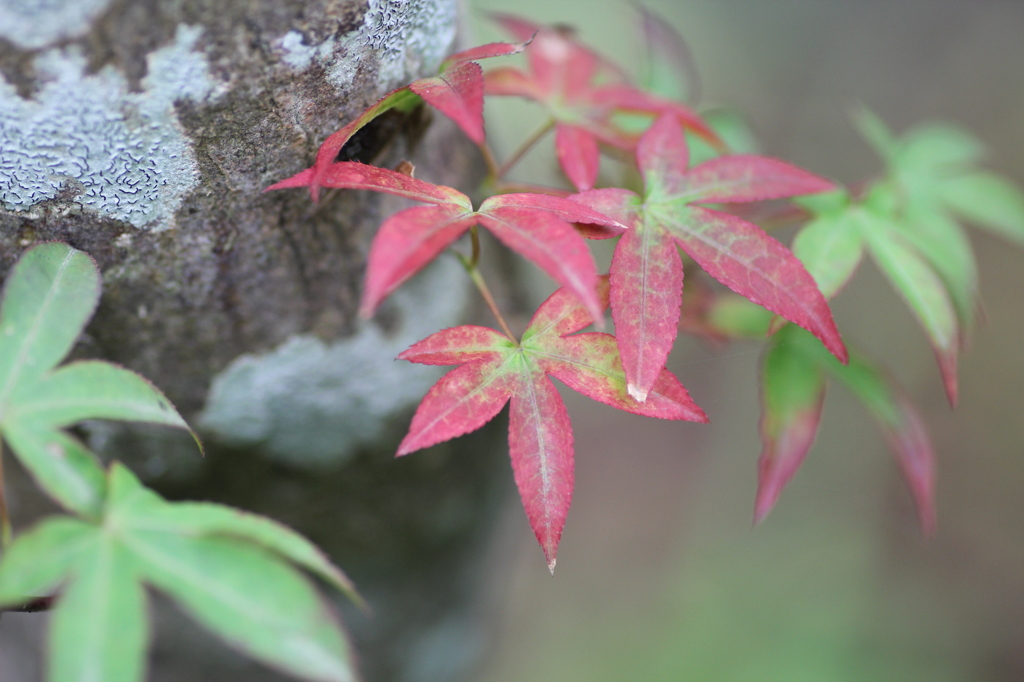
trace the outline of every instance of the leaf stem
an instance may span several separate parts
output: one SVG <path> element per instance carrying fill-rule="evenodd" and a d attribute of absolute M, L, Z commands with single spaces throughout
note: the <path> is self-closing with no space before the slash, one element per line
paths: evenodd
<path fill-rule="evenodd" d="M 485 141 L 478 146 L 481 152 L 488 170 L 489 176 L 496 181 L 499 177 L 498 174 L 499 168 L 495 156 Z"/>
<path fill-rule="evenodd" d="M 499 167 L 495 173 L 496 180 L 501 180 L 543 136 L 554 127 L 555 123 L 554 119 L 549 118 L 546 122 L 521 144 L 520 146 L 506 162 Z"/>
<path fill-rule="evenodd" d="M 479 263 L 480 255 L 480 243 L 478 230 L 478 226 L 474 225 L 470 230 L 471 244 L 471 255 L 469 263 L 469 267 L 473 270 L 476 270 Z"/>
<path fill-rule="evenodd" d="M 474 257 L 468 258 L 459 253 L 455 252 L 475 285 L 506 336 L 515 342 L 516 338 L 501 313 L 489 289 L 473 259 L 479 256 L 479 242 L 477 237 L 474 242 Z M 473 236 L 477 236 L 474 231 Z"/>
<path fill-rule="evenodd" d="M 5 493 L 4 484 L 3 457 L 2 444 L 0 444 L 0 549 L 6 549 L 10 543 L 12 535 L 12 531 Z"/>

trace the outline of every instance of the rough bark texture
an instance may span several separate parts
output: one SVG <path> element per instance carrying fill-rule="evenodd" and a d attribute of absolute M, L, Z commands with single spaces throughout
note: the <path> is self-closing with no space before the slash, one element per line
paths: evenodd
<path fill-rule="evenodd" d="M 338 191 L 315 207 L 301 191 L 261 194 L 262 188 L 309 165 L 321 140 L 391 88 L 434 70 L 455 37 L 456 0 L 66 0 L 27 2 L 0 0 L 0 267 L 5 273 L 25 248 L 41 240 L 60 239 L 93 255 L 104 274 L 104 297 L 77 353 L 113 359 L 151 378 L 204 433 L 211 451 L 203 463 L 171 434 L 86 425 L 93 447 L 125 459 L 163 493 L 176 497 L 218 499 L 276 516 L 308 534 L 340 560 L 374 604 L 376 618 L 349 617 L 368 680 L 454 680 L 471 665 L 480 632 L 472 620 L 472 557 L 485 537 L 497 490 L 507 487 L 501 457 L 480 451 L 501 438 L 497 430 L 396 463 L 391 456 L 414 400 L 437 374 L 394 364 L 389 358 L 418 337 L 459 320 L 466 302 L 463 283 L 438 267 L 367 325 L 355 319 L 366 246 L 389 201 L 364 193 Z M 420 177 L 459 186 L 474 173 L 473 156 L 454 128 L 422 111 L 409 116 L 387 115 L 370 125 L 342 151 L 345 158 L 390 165 L 412 157 Z M 159 608 L 151 680 L 276 679 L 276 675 L 235 656 L 165 608 Z M 15 490 L 15 519 L 23 528 L 35 505 L 26 490 Z"/>

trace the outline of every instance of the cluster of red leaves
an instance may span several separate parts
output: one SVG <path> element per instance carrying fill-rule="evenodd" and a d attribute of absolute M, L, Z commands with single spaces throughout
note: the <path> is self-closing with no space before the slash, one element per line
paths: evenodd
<path fill-rule="evenodd" d="M 620 69 L 574 40 L 568 30 L 542 26 L 506 15 L 495 15 L 500 24 L 519 40 L 534 39 L 528 54 L 530 70 L 526 72 L 509 67 L 489 71 L 485 78 L 485 92 L 490 95 L 517 96 L 535 101 L 544 106 L 555 125 L 555 147 L 558 160 L 567 177 L 579 191 L 593 188 L 599 169 L 599 142 L 628 151 L 635 147 L 636 135 L 616 126 L 613 117 L 616 113 L 670 114 L 683 126 L 714 144 L 720 144 L 716 134 L 688 107 L 646 92 L 630 85 Z"/>
<path fill-rule="evenodd" d="M 830 182 L 779 160 L 753 155 L 725 155 L 690 168 L 684 129 L 720 147 L 718 137 L 691 109 L 633 87 L 618 68 L 586 48 L 565 31 L 502 15 L 497 20 L 522 43 L 486 45 L 449 58 L 436 78 L 423 79 L 390 93 L 324 142 L 312 167 L 268 188 L 309 187 L 315 200 L 320 187 L 366 189 L 400 196 L 427 204 L 402 210 L 384 221 L 370 249 L 361 312 L 369 317 L 382 300 L 467 231 L 480 224 L 563 286 L 538 309 L 519 342 L 494 330 L 468 325 L 440 332 L 411 347 L 400 358 L 428 365 L 459 365 L 433 386 L 419 407 L 398 454 L 403 455 L 478 429 L 510 402 L 510 451 L 515 477 L 530 522 L 552 569 L 573 490 L 573 439 L 567 412 L 548 376 L 617 409 L 653 417 L 699 421 L 708 419 L 664 365 L 678 332 L 683 286 L 682 249 L 700 268 L 732 290 L 814 334 L 843 363 L 847 354 L 826 302 L 810 274 L 787 248 L 750 222 L 703 204 L 753 202 L 831 190 Z M 487 198 L 475 211 L 469 198 L 457 190 L 360 163 L 335 161 L 339 151 L 356 130 L 390 107 L 407 110 L 424 100 L 453 119 L 474 142 L 484 145 L 483 93 L 526 97 L 544 105 L 553 123 L 558 161 L 579 193 L 563 199 L 564 192 L 501 194 Z M 595 189 L 602 144 L 633 153 L 644 182 L 642 195 L 620 188 Z M 584 238 L 619 238 L 609 277 L 600 279 Z M 530 70 L 502 68 L 484 74 L 475 59 L 516 53 L 526 48 Z M 653 123 L 640 136 L 617 127 L 614 116 L 622 112 L 647 114 Z M 617 334 L 576 333 L 592 322 L 599 325 L 609 300 Z"/>

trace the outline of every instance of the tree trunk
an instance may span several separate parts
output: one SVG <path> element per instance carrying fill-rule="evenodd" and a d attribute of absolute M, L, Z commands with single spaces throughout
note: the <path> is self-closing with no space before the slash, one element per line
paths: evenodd
<path fill-rule="evenodd" d="M 471 616 L 475 561 L 507 479 L 499 453 L 479 453 L 501 439 L 500 426 L 395 463 L 391 455 L 413 406 L 439 373 L 392 360 L 409 343 L 460 320 L 469 297 L 454 263 L 439 263 L 397 294 L 372 323 L 360 323 L 355 316 L 368 240 L 395 202 L 362 192 L 329 192 L 316 207 L 302 190 L 261 193 L 261 189 L 310 165 L 320 141 L 388 90 L 433 71 L 455 42 L 457 0 L 66 0 L 27 2 L 0 0 L 0 265 L 7 270 L 26 247 L 41 240 L 62 240 L 93 255 L 103 272 L 105 295 L 76 353 L 113 359 L 147 376 L 199 427 L 210 449 L 204 462 L 179 434 L 94 423 L 82 427 L 94 448 L 127 461 L 153 486 L 172 497 L 217 499 L 275 516 L 311 536 L 349 571 L 376 610 L 373 619 L 347 613 L 368 680 L 454 680 L 468 670 L 481 637 Z M 422 110 L 410 115 L 385 115 L 360 132 L 341 153 L 347 158 L 392 166 L 405 157 L 416 162 L 418 176 L 452 185 L 473 176 L 475 156 L 454 127 Z M 159 603 L 151 680 L 276 679 L 275 675 L 226 651 Z M 27 490 L 14 490 L 15 520 L 22 529 L 32 514 Z M 18 656 L 0 641 L 0 657 Z"/>

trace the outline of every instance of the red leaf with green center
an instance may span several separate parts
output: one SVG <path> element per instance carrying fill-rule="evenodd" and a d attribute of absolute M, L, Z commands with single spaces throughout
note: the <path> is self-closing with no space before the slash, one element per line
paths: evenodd
<path fill-rule="evenodd" d="M 603 210 L 593 208 L 567 198 L 547 194 L 531 193 L 513 193 L 493 196 L 483 202 L 481 210 L 491 207 L 506 206 L 534 209 L 548 212 L 567 222 L 585 224 L 608 231 L 614 235 L 621 234 L 627 227 L 627 219 L 622 219 L 618 216 L 606 214 Z M 594 190 L 595 193 L 613 192 L 617 190 Z"/>
<path fill-rule="evenodd" d="M 488 229 L 509 248 L 521 254 L 579 297 L 591 314 L 594 321 L 601 324 L 601 307 L 594 291 L 597 281 L 596 265 L 584 240 L 570 224 L 546 212 L 512 206 L 489 208 L 483 206 L 477 215 L 480 224 Z"/>
<path fill-rule="evenodd" d="M 483 143 L 485 138 L 483 114 L 483 79 L 481 67 L 476 62 L 469 61 L 460 63 L 437 77 L 420 79 L 410 84 L 409 88 L 456 123 L 472 141 L 479 145 Z"/>
<path fill-rule="evenodd" d="M 455 189 L 418 180 L 406 174 L 356 162 L 340 162 L 330 164 L 319 177 L 320 186 L 336 188 L 361 189 L 383 192 L 422 202 L 438 204 L 455 204 L 471 210 L 472 204 L 468 197 Z M 287 179 L 268 187 L 263 191 L 310 186 L 316 176 L 316 169 L 307 169 Z"/>
<path fill-rule="evenodd" d="M 641 201 L 638 195 L 628 190 L 617 188 L 602 188 L 604 189 L 589 190 L 569 197 L 570 200 L 577 202 L 625 226 L 634 227 L 638 219 L 638 211 Z M 591 225 L 576 225 L 582 235 L 590 239 L 606 239 L 618 236 L 623 233 L 622 229 L 590 224 Z"/>
<path fill-rule="evenodd" d="M 569 336 L 585 327 L 589 322 L 583 308 L 573 301 L 569 292 L 563 289 L 555 293 L 535 314 L 522 339 L 523 347 L 537 352 L 537 363 L 547 372 L 575 390 L 595 400 L 625 411 L 647 416 L 705 422 L 708 418 L 692 401 L 685 389 L 671 373 L 662 367 L 647 401 L 642 404 L 630 396 L 614 336 L 602 333 L 586 333 Z M 609 277 L 601 277 L 598 292 L 603 307 L 608 305 L 610 290 Z"/>
<path fill-rule="evenodd" d="M 603 215 L 566 199 L 536 194 L 507 194 L 492 197 L 484 201 L 478 213 L 479 222 L 510 248 L 524 256 L 578 296 L 599 326 L 603 326 L 601 314 L 603 307 L 596 296 L 597 272 L 595 264 L 586 243 L 568 221 L 624 227 Z"/>
<path fill-rule="evenodd" d="M 438 332 L 403 352 L 399 358 L 424 364 L 461 364 L 432 386 L 418 408 L 408 432 L 397 453 L 403 455 L 475 430 L 497 414 L 505 403 L 510 401 L 509 447 L 515 478 L 528 517 L 550 567 L 554 568 L 559 540 L 571 500 L 573 485 L 573 438 L 568 414 L 548 375 L 559 378 L 572 388 L 613 407 L 638 414 L 667 419 L 702 421 L 708 420 L 675 377 L 663 367 L 646 404 L 630 398 L 614 337 L 599 333 L 575 334 L 589 323 L 591 315 L 565 287 L 548 298 L 535 313 L 519 345 L 496 331 L 480 327 L 464 326 Z M 608 280 L 602 277 L 598 291 L 602 303 L 608 304 Z"/>
<path fill-rule="evenodd" d="M 774 343 L 767 349 L 762 362 L 761 381 L 762 412 L 759 426 L 763 446 L 758 465 L 758 485 L 754 517 L 755 523 L 760 522 L 774 506 L 784 487 L 794 476 L 814 442 L 820 421 L 825 393 L 825 379 L 815 362 L 787 341 L 787 335 L 780 332 Z"/>
<path fill-rule="evenodd" d="M 699 165 L 687 172 L 684 181 L 678 191 L 688 202 L 705 203 L 739 203 L 781 198 L 827 191 L 835 188 L 833 183 L 787 163 L 772 158 L 752 155 L 733 155 L 714 158 Z"/>
<path fill-rule="evenodd" d="M 623 190 L 613 194 L 604 190 L 580 193 L 571 199 L 615 217 L 631 216 L 630 231 L 619 240 L 611 266 L 612 306 L 618 341 L 632 395 L 643 401 L 657 375 L 653 368 L 663 366 L 676 337 L 682 284 L 682 273 L 675 247 L 676 243 L 707 272 L 734 291 L 814 333 L 838 357 L 845 362 L 846 351 L 825 300 L 811 276 L 790 251 L 753 224 L 725 213 L 689 204 L 693 201 L 747 201 L 817 192 L 833 188 L 830 182 L 782 162 L 758 156 L 723 157 L 686 171 L 686 143 L 675 116 L 665 113 L 642 137 L 637 147 L 638 164 L 646 185 L 644 198 Z"/>
<path fill-rule="evenodd" d="M 462 51 L 451 56 L 442 63 L 439 76 L 416 80 L 408 86 L 409 90 L 419 95 L 429 104 L 454 121 L 472 141 L 479 145 L 483 143 L 485 138 L 483 112 L 484 83 L 482 70 L 476 60 L 487 58 L 512 55 L 522 52 L 530 41 L 528 37 L 520 44 L 492 43 Z"/>
<path fill-rule="evenodd" d="M 472 361 L 448 373 L 429 390 L 416 412 L 408 433 L 399 446 L 397 455 L 401 456 L 473 431 L 481 427 L 496 415 L 516 391 L 518 378 L 509 366 L 515 359 L 496 348 L 486 360 Z M 398 357 L 418 363 L 416 345 Z M 512 343 L 506 337 L 505 343 Z"/>
<path fill-rule="evenodd" d="M 723 149 L 723 143 L 716 132 L 688 106 L 633 87 L 622 83 L 601 86 L 594 89 L 589 95 L 595 104 L 625 113 L 648 114 L 656 116 L 666 113 L 673 114 L 682 126 L 719 149 Z"/>
<path fill-rule="evenodd" d="M 574 484 L 574 464 L 573 435 L 567 411 L 557 391 L 549 379 L 540 371 L 529 371 L 524 368 L 521 372 L 515 394 L 511 401 L 509 420 L 509 447 L 515 481 L 531 526 L 544 553 L 549 569 L 553 572 L 556 563 L 558 546 L 571 502 Z"/>
<path fill-rule="evenodd" d="M 636 137 L 628 131 L 618 128 L 613 121 L 614 114 L 627 112 L 654 115 L 669 112 L 684 126 L 713 144 L 720 145 L 717 135 L 688 107 L 641 91 L 626 83 L 621 71 L 578 43 L 563 31 L 538 26 L 538 31 L 527 51 L 530 67 L 529 73 L 507 67 L 485 73 L 485 92 L 491 95 L 516 96 L 534 100 L 546 107 L 552 120 L 556 122 L 556 147 L 560 164 L 571 182 L 581 191 L 592 188 L 598 169 L 598 140 L 628 150 L 633 148 Z M 502 15 L 499 20 L 517 37 L 534 24 Z M 610 75 L 614 83 L 597 83 L 598 77 Z"/>
<path fill-rule="evenodd" d="M 668 195 L 673 195 L 680 191 L 678 186 L 684 182 L 689 166 L 689 149 L 677 125 L 673 125 L 668 117 L 661 117 L 654 125 L 650 127 L 640 139 L 636 148 L 636 156 L 637 164 L 647 190 L 660 189 Z"/>
<path fill-rule="evenodd" d="M 787 248 L 755 225 L 731 215 L 699 207 L 687 207 L 687 214 L 666 222 L 668 231 L 684 251 L 708 273 L 737 293 L 812 332 L 841 360 L 845 361 L 846 351 L 827 304 L 813 278 Z"/>
<path fill-rule="evenodd" d="M 384 297 L 417 272 L 468 229 L 478 224 L 488 229 L 507 246 L 533 262 L 559 283 L 573 291 L 591 312 L 595 321 L 600 325 L 602 308 L 595 293 L 597 270 L 586 243 L 570 223 L 593 223 L 608 229 L 625 229 L 625 225 L 579 203 L 552 196 L 526 193 L 499 195 L 485 200 L 478 211 L 474 211 L 468 197 L 452 188 L 428 183 L 398 172 L 353 162 L 338 162 L 330 166 L 322 176 L 322 185 L 328 187 L 372 190 L 429 203 L 436 206 L 407 209 L 392 216 L 382 225 L 371 247 L 361 310 L 362 315 L 371 315 Z M 312 178 L 312 174 L 304 173 L 299 180 L 289 179 L 271 188 L 294 187 Z"/>
<path fill-rule="evenodd" d="M 366 275 L 360 309 L 360 315 L 369 318 L 385 298 L 426 265 L 478 221 L 462 207 L 452 205 L 414 207 L 394 214 L 383 223 L 376 234 L 368 256 Z"/>
<path fill-rule="evenodd" d="M 638 400 L 644 402 L 668 356 L 676 336 L 681 306 L 683 283 L 683 266 L 676 247 L 658 226 L 646 222 L 624 233 L 615 249 L 610 270 L 612 316 L 619 339 L 622 361 L 627 370 L 629 393 Z"/>

